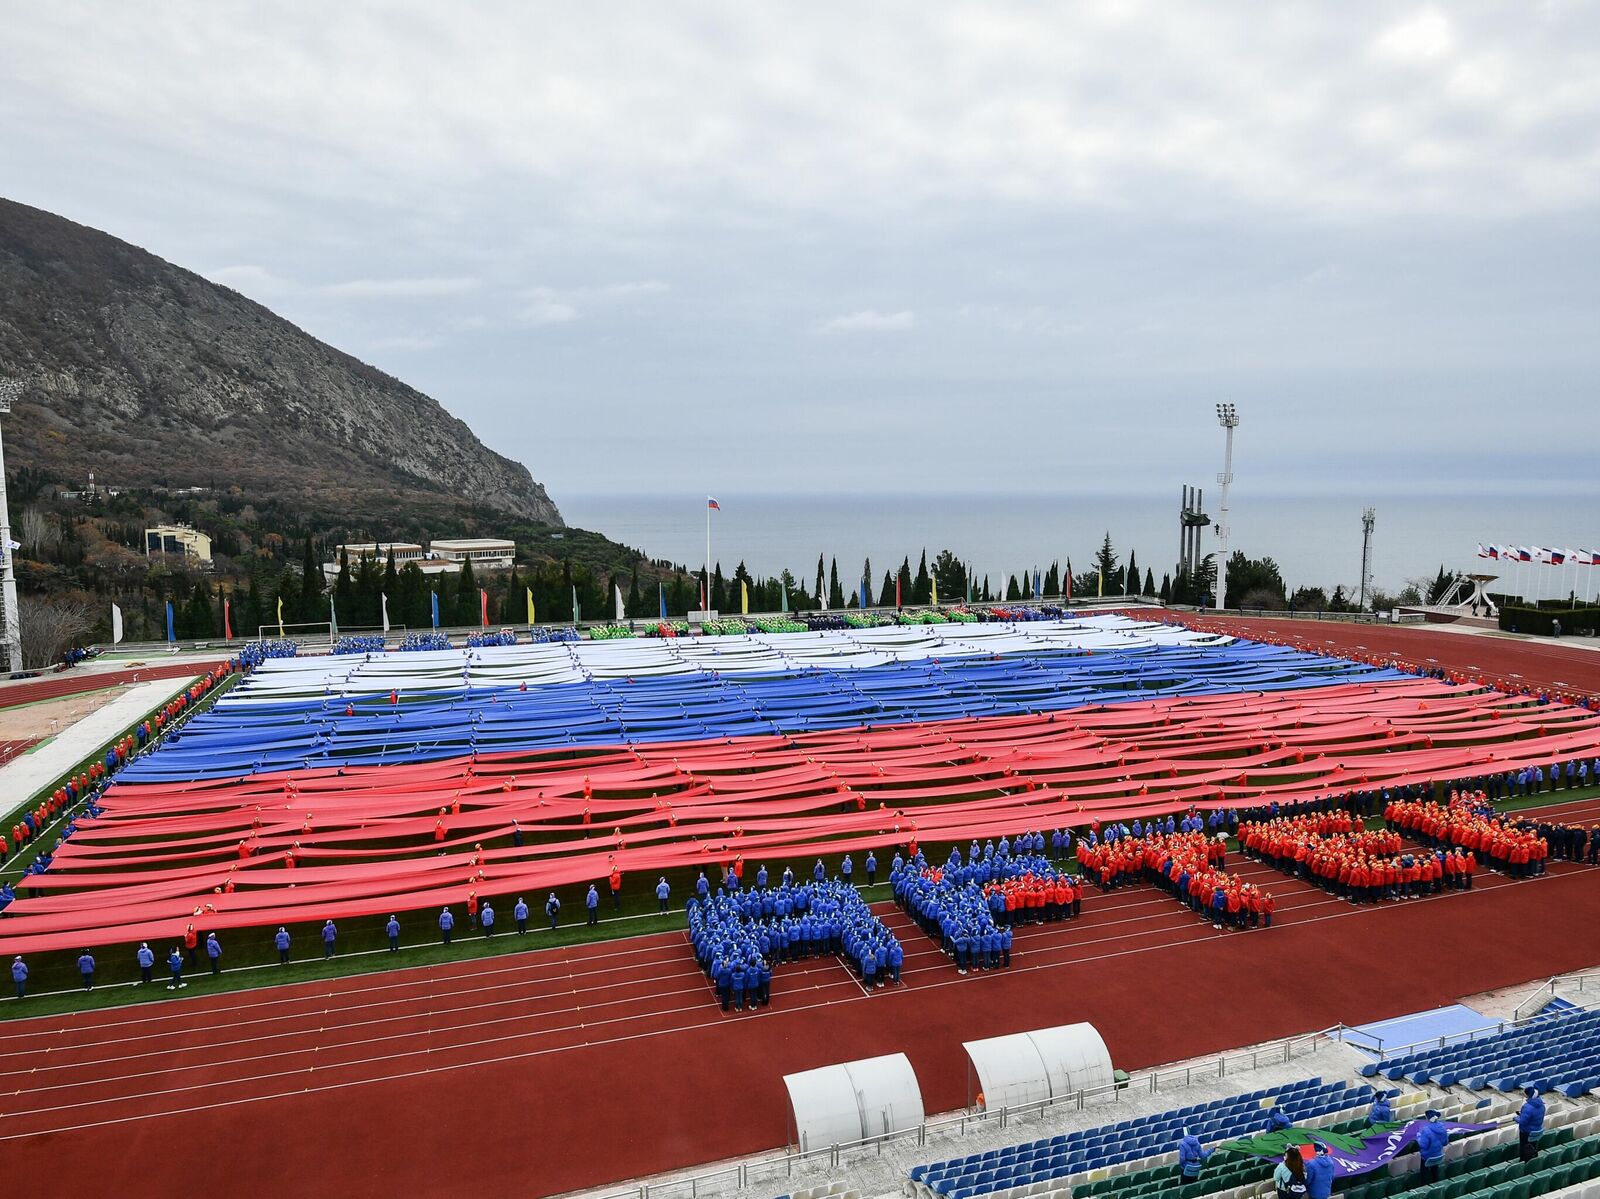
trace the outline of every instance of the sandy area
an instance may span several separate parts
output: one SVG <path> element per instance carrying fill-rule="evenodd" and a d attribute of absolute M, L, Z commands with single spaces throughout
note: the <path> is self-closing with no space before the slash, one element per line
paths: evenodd
<path fill-rule="evenodd" d="M 47 738 L 64 730 L 80 719 L 98 710 L 122 693 L 122 687 L 108 689 L 49 700 L 13 709 L 0 709 L 0 740 L 19 740 L 29 738 Z"/>

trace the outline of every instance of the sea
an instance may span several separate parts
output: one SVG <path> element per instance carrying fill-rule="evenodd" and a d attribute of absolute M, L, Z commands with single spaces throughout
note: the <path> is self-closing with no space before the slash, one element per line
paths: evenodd
<path fill-rule="evenodd" d="M 885 571 L 946 548 L 993 581 L 1070 561 L 1081 574 L 1108 532 L 1121 562 L 1132 549 L 1140 571 L 1153 570 L 1157 585 L 1179 558 L 1178 496 L 1050 494 L 723 494 L 711 518 L 712 556 L 729 574 L 741 560 L 756 577 L 788 570 L 807 588 L 814 581 L 818 556 L 838 560 L 842 585 L 849 594 L 870 557 L 875 595 Z M 1341 585 L 1353 596 L 1360 580 L 1364 508 L 1374 509 L 1373 570 L 1375 588 L 1394 594 L 1412 579 L 1434 577 L 1440 569 L 1498 575 L 1490 588 L 1534 599 L 1594 595 L 1600 584 L 1600 567 L 1517 566 L 1476 556 L 1479 542 L 1600 551 L 1600 494 L 1502 496 L 1476 492 L 1458 495 L 1363 495 L 1358 498 L 1246 494 L 1231 498 L 1231 548 L 1276 561 L 1288 587 Z M 555 497 L 568 524 L 596 531 L 653 557 L 699 569 L 705 559 L 707 511 L 705 494 L 566 493 Z M 1216 520 L 1216 498 L 1208 489 L 1205 509 Z M 1214 550 L 1216 534 L 1206 529 L 1202 548 Z"/>

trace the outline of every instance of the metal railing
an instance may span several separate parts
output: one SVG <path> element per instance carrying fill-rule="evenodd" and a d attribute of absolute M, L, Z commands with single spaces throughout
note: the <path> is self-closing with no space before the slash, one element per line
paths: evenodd
<path fill-rule="evenodd" d="M 1576 975 L 1552 977 L 1542 984 L 1513 1011 L 1514 1020 L 1520 1022 L 1526 1019 L 1523 1015 L 1524 1009 L 1532 1008 L 1530 1015 L 1536 1015 L 1552 1000 L 1559 997 L 1559 992 L 1563 987 L 1579 994 L 1587 992 L 1600 992 L 1600 972 Z M 1585 1011 L 1600 1003 L 1600 994 L 1595 999 L 1575 1005 Z"/>
<path fill-rule="evenodd" d="M 1316 1053 L 1342 1026 L 1336 1026 L 1233 1054 L 1226 1054 L 1182 1066 L 1136 1073 L 1126 1082 L 1079 1090 L 1018 1106 L 976 1110 L 969 1109 L 903 1129 L 817 1148 L 789 1148 L 782 1152 L 683 1177 L 649 1182 L 605 1193 L 598 1199 L 689 1199 L 788 1178 L 808 1167 L 840 1168 L 845 1162 L 883 1153 L 888 1146 L 903 1144 L 923 1148 L 932 1140 L 964 1137 L 977 1132 L 997 1131 L 1038 1119 L 1055 1110 L 1081 1111 L 1098 1100 L 1118 1102 L 1124 1092 L 1156 1094 L 1266 1066 L 1287 1064 L 1299 1056 Z"/>

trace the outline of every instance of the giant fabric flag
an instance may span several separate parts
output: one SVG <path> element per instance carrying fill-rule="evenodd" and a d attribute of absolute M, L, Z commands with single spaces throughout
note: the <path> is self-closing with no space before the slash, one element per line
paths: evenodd
<path fill-rule="evenodd" d="M 0 953 L 177 938 L 197 906 L 218 933 L 324 919 L 360 921 L 460 904 L 472 877 L 480 894 L 544 893 L 618 870 L 640 874 L 699 866 L 736 835 L 747 859 L 810 861 L 821 852 L 887 855 L 910 839 L 939 847 L 1034 829 L 1293 800 L 1600 755 L 1600 713 L 1338 658 L 1111 614 L 1054 620 L 822 629 L 801 633 L 568 641 L 365 656 L 271 658 L 155 750 L 124 767 L 90 816 L 0 921 Z M 442 840 L 434 839 L 438 810 L 460 802 Z M 530 836 L 524 847 L 512 843 L 513 821 Z"/>
<path fill-rule="evenodd" d="M 1342 1178 L 1365 1174 L 1387 1167 L 1396 1158 L 1413 1147 L 1427 1119 L 1416 1119 L 1408 1122 L 1371 1125 L 1340 1133 L 1320 1128 L 1292 1128 L 1226 1142 L 1217 1146 L 1215 1152 L 1281 1159 L 1290 1146 L 1327 1144 L 1334 1168 L 1334 1178 Z M 1473 1124 L 1447 1120 L 1441 1122 L 1452 1136 L 1491 1131 L 1495 1124 Z"/>

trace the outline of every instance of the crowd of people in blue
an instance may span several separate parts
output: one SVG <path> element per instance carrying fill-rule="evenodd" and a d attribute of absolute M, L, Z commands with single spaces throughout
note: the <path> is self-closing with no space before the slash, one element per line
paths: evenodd
<path fill-rule="evenodd" d="M 1019 834 L 1015 854 L 1009 838 L 986 842 L 982 849 L 972 840 L 965 857 L 955 845 L 943 867 L 931 867 L 920 850 L 907 862 L 897 853 L 888 874 L 895 901 L 925 934 L 939 942 L 943 952 L 954 960 L 959 973 L 1010 967 L 1015 924 L 1072 918 L 1081 911 L 1081 881 L 1060 872 L 1043 853 L 1045 838 L 1041 832 Z M 1070 833 L 1056 829 L 1050 840 L 1057 853 Z"/>
<path fill-rule="evenodd" d="M 686 905 L 689 934 L 698 964 L 714 985 L 722 1010 L 744 1011 L 770 1005 L 773 965 L 830 954 L 842 957 L 869 991 L 889 983 L 898 985 L 905 952 L 895 937 L 871 912 L 857 888 L 840 878 L 796 882 L 789 869 L 776 887 L 767 886 L 764 866 L 756 887 L 742 888 L 731 871 L 725 884 L 708 896 L 701 887 Z"/>

